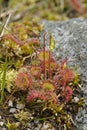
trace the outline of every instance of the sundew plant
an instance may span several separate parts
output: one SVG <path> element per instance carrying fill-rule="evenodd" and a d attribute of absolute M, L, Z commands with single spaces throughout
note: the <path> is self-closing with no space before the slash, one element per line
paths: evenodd
<path fill-rule="evenodd" d="M 56 122 L 58 126 L 59 129 L 65 129 L 63 128 L 69 129 L 76 126 L 74 122 L 74 118 L 77 113 L 79 109 L 83 104 L 83 99 L 80 94 L 81 90 L 80 85 L 80 79 L 79 74 L 73 69 L 75 68 L 70 68 L 68 65 L 68 59 L 64 58 L 65 59 L 61 62 L 57 61 L 54 57 L 52 52 L 55 48 L 55 44 L 56 44 L 51 33 L 49 33 L 50 37 L 49 44 L 49 49 L 46 49 L 46 45 L 45 41 L 46 33 L 44 33 L 44 40 L 43 47 L 41 47 L 40 42 L 38 37 L 36 38 L 28 38 L 30 34 L 28 34 L 29 30 L 29 28 L 22 25 L 18 25 L 14 24 L 15 28 L 12 28 L 14 35 L 8 32 L 7 33 L 3 35 L 1 43 L 0 51 L 3 52 L 0 54 L 1 66 L 2 67 L 4 63 L 6 65 L 4 69 L 2 74 L 0 74 L 1 86 L 0 90 L 1 102 L 5 101 L 4 105 L 6 105 L 6 101 L 10 101 L 9 100 L 14 94 L 16 99 L 17 93 L 21 93 L 25 100 L 24 99 L 27 108 L 31 111 L 34 111 L 34 117 L 31 121 L 35 120 L 39 120 L 43 121 L 52 120 Z M 18 98 L 21 98 L 20 94 Z M 38 35 L 34 33 L 36 36 Z M 78 98 L 78 100 L 74 99 Z M 38 28 L 40 29 L 39 25 Z M 2 73 L 2 69 L 1 72 Z"/>

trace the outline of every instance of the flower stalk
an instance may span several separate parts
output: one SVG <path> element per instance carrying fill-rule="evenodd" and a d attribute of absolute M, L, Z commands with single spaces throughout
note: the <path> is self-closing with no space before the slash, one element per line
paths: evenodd
<path fill-rule="evenodd" d="M 46 45 L 45 41 L 46 39 L 46 34 L 44 32 L 44 39 L 43 52 L 43 62 L 44 74 L 44 79 L 46 79 L 46 75 L 45 62 L 45 57 L 46 47 L 45 49 Z"/>

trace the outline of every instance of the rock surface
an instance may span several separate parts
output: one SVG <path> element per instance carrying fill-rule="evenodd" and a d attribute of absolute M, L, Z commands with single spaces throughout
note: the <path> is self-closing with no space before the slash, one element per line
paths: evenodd
<path fill-rule="evenodd" d="M 51 32 L 56 42 L 55 49 L 54 48 L 53 53 L 56 59 L 58 60 L 66 58 L 68 59 L 68 64 L 72 67 L 77 67 L 78 69 L 78 71 L 81 76 L 82 83 L 83 89 L 82 87 L 84 97 L 85 99 L 84 109 L 81 109 L 83 110 L 79 112 L 76 118 L 76 119 L 78 123 L 78 130 L 87 130 L 87 111 L 86 107 L 87 103 L 87 20 L 81 18 L 77 19 L 73 19 L 66 21 L 61 22 L 43 21 L 42 24 L 44 25 L 44 29 L 41 33 L 41 41 L 43 45 L 43 35 L 45 31 L 46 33 L 46 46 L 48 49 L 49 41 L 49 35 Z"/>

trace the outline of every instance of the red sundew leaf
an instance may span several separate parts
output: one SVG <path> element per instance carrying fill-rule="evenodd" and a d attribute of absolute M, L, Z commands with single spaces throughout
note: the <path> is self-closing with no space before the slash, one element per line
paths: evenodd
<path fill-rule="evenodd" d="M 62 68 L 60 67 L 57 74 L 53 77 L 53 80 L 57 87 L 57 88 L 62 87 L 64 89 L 68 83 L 74 79 L 74 73 L 71 69 L 67 68 L 64 69 L 62 66 Z"/>
<path fill-rule="evenodd" d="M 39 99 L 43 101 L 46 101 L 47 100 L 47 96 L 46 98 L 44 91 L 34 90 L 30 91 L 30 92 L 26 99 L 27 99 L 28 102 L 35 101 L 33 100 Z"/>
<path fill-rule="evenodd" d="M 26 72 L 19 72 L 15 80 L 15 85 L 21 90 L 25 90 L 30 87 L 31 88 L 33 84 L 33 81 L 31 75 Z"/>
<path fill-rule="evenodd" d="M 39 38 L 33 38 L 29 39 L 25 41 L 24 40 L 24 44 L 35 45 L 33 46 L 37 45 L 36 46 L 40 45 L 40 43 Z"/>
<path fill-rule="evenodd" d="M 60 65 L 62 70 L 66 68 L 66 64 L 68 60 L 67 59 L 66 57 L 62 62 L 61 65 Z"/>
<path fill-rule="evenodd" d="M 50 72 L 51 72 L 57 69 L 58 65 L 56 61 L 55 60 L 51 58 L 50 63 Z M 46 71 L 49 71 L 49 60 L 45 61 L 45 67 Z M 43 63 L 42 61 L 42 65 L 43 67 Z"/>
<path fill-rule="evenodd" d="M 66 101 L 68 102 L 70 99 L 73 93 L 73 91 L 71 87 L 67 86 L 64 92 L 64 96 Z"/>
<path fill-rule="evenodd" d="M 62 85 L 64 88 L 68 82 L 73 80 L 74 76 L 74 72 L 69 68 L 67 67 L 66 62 L 67 64 L 67 59 L 66 59 L 61 63 L 58 74 L 59 75 L 58 78 L 61 79 Z"/>
<path fill-rule="evenodd" d="M 61 76 L 60 75 L 56 75 L 53 77 L 53 81 L 54 83 L 57 87 L 57 89 L 61 86 L 62 86 Z"/>
<path fill-rule="evenodd" d="M 83 11 L 82 4 L 81 0 L 71 0 L 69 1 L 71 5 L 76 11 L 81 12 Z"/>
<path fill-rule="evenodd" d="M 67 68 L 62 71 L 61 72 L 62 84 L 63 87 L 65 87 L 67 83 L 73 79 L 74 78 L 74 74 L 72 70 Z"/>
<path fill-rule="evenodd" d="M 51 91 L 46 91 L 46 92 L 42 90 L 34 90 L 30 91 L 30 92 L 26 99 L 28 103 L 29 102 L 34 101 L 39 99 L 39 100 L 48 102 L 52 102 L 56 104 L 58 103 L 58 99 L 56 93 L 55 93 Z"/>
<path fill-rule="evenodd" d="M 36 78 L 40 78 L 41 72 L 41 67 L 37 66 L 31 66 L 30 69 L 30 74 Z"/>
<path fill-rule="evenodd" d="M 7 40 L 11 40 L 16 43 L 20 46 L 24 43 L 23 42 L 13 36 L 9 34 L 5 34 L 3 37 L 3 39 Z"/>
<path fill-rule="evenodd" d="M 16 37 L 10 34 L 5 34 L 3 37 L 4 40 L 11 40 L 20 46 L 22 46 L 26 44 L 32 45 L 36 46 L 34 45 L 39 45 L 40 43 L 39 39 L 37 38 L 33 38 L 23 41 L 20 40 Z"/>
<path fill-rule="evenodd" d="M 54 83 L 50 80 L 46 80 L 42 83 L 41 88 L 42 88 L 46 91 L 55 91 L 56 89 L 56 87 Z"/>

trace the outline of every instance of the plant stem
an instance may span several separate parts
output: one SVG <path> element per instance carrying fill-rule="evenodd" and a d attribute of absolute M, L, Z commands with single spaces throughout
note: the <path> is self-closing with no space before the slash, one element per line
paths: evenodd
<path fill-rule="evenodd" d="M 8 98 L 6 100 L 3 105 L 4 108 L 6 104 L 10 99 L 11 99 L 13 95 L 13 94 L 19 89 L 15 88 Z"/>
<path fill-rule="evenodd" d="M 33 119 L 32 118 L 29 122 L 33 121 L 34 120 L 45 121 L 49 119 L 53 119 L 54 116 L 53 115 L 51 116 L 41 118 L 37 117 Z"/>
<path fill-rule="evenodd" d="M 0 41 L 4 33 L 4 31 L 8 24 L 10 20 L 11 15 L 10 13 L 4 24 L 2 27 L 0 34 Z"/>
<path fill-rule="evenodd" d="M 51 57 L 50 56 L 50 52 L 51 40 L 51 35 L 50 33 L 50 37 L 49 46 L 49 79 L 51 76 L 50 67 L 50 63 Z"/>
<path fill-rule="evenodd" d="M 48 119 L 52 119 L 54 116 L 53 115 L 51 116 L 40 118 L 36 118 L 33 120 L 40 120 L 44 121 Z"/>
<path fill-rule="evenodd" d="M 37 56 L 37 52 L 35 48 L 35 68 L 36 70 L 37 62 L 36 64 Z"/>
<path fill-rule="evenodd" d="M 46 39 L 45 38 L 46 34 L 44 32 L 44 40 L 43 53 L 43 62 L 44 74 L 44 79 L 46 79 L 46 74 L 45 61 L 45 52 L 46 52 L 45 48 L 46 44 L 45 46 L 45 41 Z"/>

